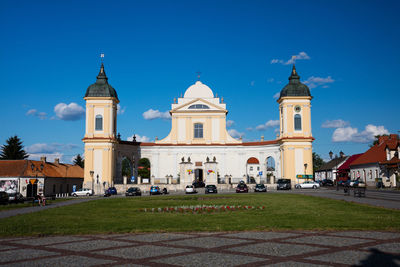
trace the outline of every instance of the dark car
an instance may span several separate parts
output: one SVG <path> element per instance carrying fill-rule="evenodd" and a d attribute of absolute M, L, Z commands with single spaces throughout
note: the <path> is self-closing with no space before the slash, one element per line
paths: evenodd
<path fill-rule="evenodd" d="M 128 188 L 125 194 L 125 196 L 140 196 L 142 195 L 141 192 L 140 188 L 136 187 L 131 187 L 129 188 Z"/>
<path fill-rule="evenodd" d="M 205 194 L 212 193 L 218 193 L 217 188 L 215 185 L 207 185 L 205 188 Z"/>
<path fill-rule="evenodd" d="M 109 186 L 108 191 L 111 195 L 117 195 L 117 191 L 115 187 L 110 187 Z"/>
<path fill-rule="evenodd" d="M 205 183 L 202 181 L 196 181 L 191 184 L 196 188 L 201 188 L 205 187 Z"/>
<path fill-rule="evenodd" d="M 9 202 L 12 203 L 23 203 L 25 200 L 22 194 L 21 194 L 17 192 L 18 193 L 10 193 L 9 196 Z"/>
<path fill-rule="evenodd" d="M 159 186 L 151 186 L 150 190 L 149 194 L 150 192 L 150 195 L 158 195 L 162 194 L 161 190 Z"/>
<path fill-rule="evenodd" d="M 236 193 L 248 193 L 248 189 L 247 185 L 243 182 L 242 182 L 238 184 L 236 188 Z"/>
<path fill-rule="evenodd" d="M 264 184 L 256 184 L 255 189 L 254 187 L 254 192 L 267 192 L 267 189 Z"/>
<path fill-rule="evenodd" d="M 8 204 L 9 198 L 9 197 L 8 193 L 7 193 L 3 191 L 1 192 L 0 193 L 0 204 Z"/>
<path fill-rule="evenodd" d="M 291 190 L 291 180 L 289 179 L 278 179 L 277 182 L 277 190 Z"/>
<path fill-rule="evenodd" d="M 385 186 L 383 182 L 382 181 L 378 181 L 376 184 L 376 188 L 379 188 L 377 189 L 381 188 L 385 188 Z"/>
<path fill-rule="evenodd" d="M 334 184 L 334 182 L 332 180 L 328 179 L 323 179 L 320 183 L 321 186 L 333 186 Z"/>

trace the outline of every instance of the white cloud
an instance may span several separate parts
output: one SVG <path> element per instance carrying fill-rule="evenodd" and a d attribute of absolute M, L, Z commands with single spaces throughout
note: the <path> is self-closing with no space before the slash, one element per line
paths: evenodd
<path fill-rule="evenodd" d="M 244 136 L 244 133 L 242 133 L 234 129 L 229 129 L 228 131 L 229 135 L 233 137 L 234 138 L 239 138 Z"/>
<path fill-rule="evenodd" d="M 278 99 L 280 96 L 280 92 L 278 92 L 274 94 L 273 97 L 274 99 Z"/>
<path fill-rule="evenodd" d="M 247 127 L 246 130 L 249 131 L 253 131 L 255 129 L 252 127 Z"/>
<path fill-rule="evenodd" d="M 71 163 L 76 155 L 72 158 L 70 156 L 66 157 L 65 152 L 70 152 L 71 150 L 79 148 L 80 146 L 73 144 L 67 144 L 53 143 L 49 144 L 43 143 L 37 143 L 26 147 L 26 151 L 29 155 L 29 159 L 36 160 L 40 160 L 41 157 L 46 157 L 47 162 L 53 162 L 56 158 L 60 159 L 60 162 Z"/>
<path fill-rule="evenodd" d="M 235 123 L 233 120 L 227 120 L 226 122 L 226 126 L 229 127 L 233 126 Z"/>
<path fill-rule="evenodd" d="M 332 76 L 325 77 L 327 78 L 317 77 L 311 76 L 305 81 L 303 83 L 308 85 L 310 89 L 311 88 L 315 88 L 319 86 L 321 86 L 324 88 L 330 87 L 327 85 L 336 81 L 330 77 Z"/>
<path fill-rule="evenodd" d="M 255 129 L 260 131 L 265 130 L 269 128 L 275 127 L 280 125 L 279 120 L 269 120 L 269 121 L 263 124 L 256 126 L 256 128 Z"/>
<path fill-rule="evenodd" d="M 35 160 L 40 160 L 42 156 L 43 157 L 46 157 L 46 161 L 49 162 L 54 162 L 57 157 L 62 163 L 72 163 L 71 159 L 65 158 L 64 154 L 59 152 L 54 152 L 56 153 L 35 153 L 29 154 L 29 155 L 28 159 Z"/>
<path fill-rule="evenodd" d="M 56 117 L 59 119 L 68 121 L 72 121 L 81 119 L 84 115 L 85 113 L 85 109 L 77 104 L 72 102 L 73 103 L 68 104 L 62 103 L 57 104 L 54 108 L 54 112 L 56 113 Z"/>
<path fill-rule="evenodd" d="M 136 141 L 139 142 L 149 142 L 150 140 L 150 138 L 146 136 L 144 136 L 136 135 Z M 133 135 L 129 137 L 126 139 L 129 141 L 133 141 Z"/>
<path fill-rule="evenodd" d="M 144 119 L 147 120 L 162 119 L 166 120 L 170 120 L 171 118 L 169 111 L 161 112 L 158 110 L 148 109 L 150 110 L 146 111 L 142 114 Z"/>
<path fill-rule="evenodd" d="M 328 120 L 324 122 L 321 126 L 323 128 L 342 128 L 350 125 L 350 123 L 341 119 L 336 119 L 338 120 Z"/>
<path fill-rule="evenodd" d="M 121 115 L 124 114 L 124 113 L 126 109 L 126 107 L 121 107 L 120 104 L 117 104 L 117 114 Z"/>
<path fill-rule="evenodd" d="M 26 115 L 29 116 L 35 116 L 42 120 L 46 119 L 47 117 L 47 113 L 43 112 L 39 112 L 35 109 L 31 109 L 27 111 Z"/>
<path fill-rule="evenodd" d="M 311 58 L 304 52 L 300 52 L 299 54 L 294 56 L 290 59 L 285 61 L 286 60 L 278 59 L 272 59 L 270 63 L 273 64 L 279 64 L 286 65 L 293 64 L 298 60 L 308 60 Z"/>
<path fill-rule="evenodd" d="M 375 136 L 378 135 L 389 134 L 389 131 L 383 126 L 377 126 L 370 124 L 368 124 L 365 128 L 365 130 L 359 133 L 357 128 L 347 127 L 337 128 L 334 132 L 332 136 L 332 141 L 335 142 L 351 142 L 364 143 L 368 143 L 373 141 Z"/>

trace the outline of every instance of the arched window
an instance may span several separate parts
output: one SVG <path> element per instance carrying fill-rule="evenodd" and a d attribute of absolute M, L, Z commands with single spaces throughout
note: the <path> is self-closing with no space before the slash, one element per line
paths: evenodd
<path fill-rule="evenodd" d="M 95 130 L 98 131 L 102 131 L 103 129 L 103 119 L 102 115 L 96 115 L 95 120 Z"/>
<path fill-rule="evenodd" d="M 302 130 L 301 121 L 301 116 L 300 114 L 296 114 L 294 117 L 294 125 L 295 131 L 300 131 Z"/>
<path fill-rule="evenodd" d="M 203 124 L 201 123 L 195 123 L 194 126 L 194 138 L 203 138 Z"/>
<path fill-rule="evenodd" d="M 190 106 L 189 105 L 188 109 L 208 109 L 210 108 L 206 105 L 200 104 L 195 104 Z"/>

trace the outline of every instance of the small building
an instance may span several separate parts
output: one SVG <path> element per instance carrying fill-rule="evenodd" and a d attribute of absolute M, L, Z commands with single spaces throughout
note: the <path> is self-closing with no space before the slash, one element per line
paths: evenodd
<path fill-rule="evenodd" d="M 350 164 L 351 179 L 361 178 L 368 186 L 374 186 L 379 181 L 383 182 L 384 185 L 388 187 L 393 186 L 397 186 L 399 174 L 399 155 L 400 149 L 399 147 L 400 143 L 399 136 L 395 134 L 391 134 L 388 136 L 380 136 L 377 144 L 373 146 L 358 158 Z"/>
<path fill-rule="evenodd" d="M 350 179 L 351 179 L 350 166 L 351 163 L 360 157 L 364 153 L 359 153 L 361 154 L 356 154 L 349 157 L 347 159 L 338 169 L 338 171 L 337 176 L 338 174 L 338 180 L 346 181 Z"/>
<path fill-rule="evenodd" d="M 60 194 L 69 194 L 78 189 L 82 188 L 84 171 L 80 166 L 68 164 L 60 163 L 58 158 L 53 162 L 47 162 L 45 157 L 42 157 L 40 161 L 34 160 L 0 160 L 0 191 L 4 191 L 8 193 L 14 193 L 19 192 L 25 197 L 33 197 L 40 193 L 49 196 Z"/>
<path fill-rule="evenodd" d="M 323 165 L 316 171 L 315 172 L 315 179 L 319 180 L 328 179 L 333 181 L 337 181 L 336 180 L 338 176 L 338 171 L 339 169 L 349 157 L 341 153 L 341 156 L 339 157 L 334 158 L 330 161 Z"/>

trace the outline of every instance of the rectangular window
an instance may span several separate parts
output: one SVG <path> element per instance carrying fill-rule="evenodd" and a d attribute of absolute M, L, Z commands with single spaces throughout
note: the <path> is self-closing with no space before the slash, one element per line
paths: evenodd
<path fill-rule="evenodd" d="M 253 167 L 250 167 L 250 171 L 253 171 Z"/>
<path fill-rule="evenodd" d="M 95 130 L 98 131 L 102 131 L 103 129 L 103 117 L 100 115 L 96 115 L 95 120 Z"/>
<path fill-rule="evenodd" d="M 203 138 L 203 124 L 199 123 L 195 123 L 194 126 L 194 138 Z"/>

